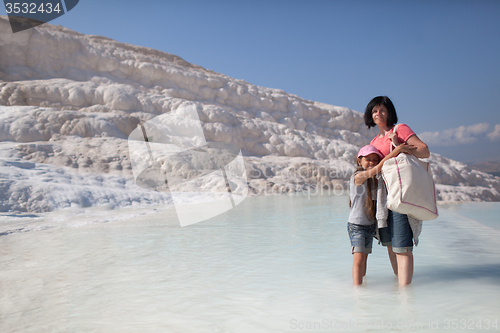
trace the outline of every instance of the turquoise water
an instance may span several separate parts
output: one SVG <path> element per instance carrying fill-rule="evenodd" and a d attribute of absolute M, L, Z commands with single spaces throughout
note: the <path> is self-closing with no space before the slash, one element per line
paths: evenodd
<path fill-rule="evenodd" d="M 441 207 L 458 214 L 478 221 L 484 224 L 494 228 L 500 230 L 500 202 L 475 202 L 473 203 L 457 203 L 445 204 L 441 205 Z"/>
<path fill-rule="evenodd" d="M 492 328 L 500 313 L 500 251 L 498 245 L 500 231 L 453 211 L 442 208 L 438 219 L 424 224 L 419 246 L 415 250 L 415 273 L 412 285 L 406 288 L 398 287 L 384 248 L 376 244 L 368 262 L 368 270 L 364 285 L 356 288 L 352 286 L 351 270 L 352 258 L 346 227 L 348 209 L 346 196 L 298 196 L 249 197 L 233 210 L 207 221 L 180 229 L 173 209 L 134 208 L 114 210 L 100 208 L 60 211 L 48 214 L 21 216 L 5 213 L 0 219 L 0 327 L 1 332 L 297 332 L 376 332 L 394 330 L 443 331 L 455 324 L 459 331 L 481 323 Z"/>

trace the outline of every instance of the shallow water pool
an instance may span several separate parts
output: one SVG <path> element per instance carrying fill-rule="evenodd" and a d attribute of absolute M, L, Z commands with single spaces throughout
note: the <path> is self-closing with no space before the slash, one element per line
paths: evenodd
<path fill-rule="evenodd" d="M 377 244 L 370 256 L 364 285 L 353 288 L 351 274 L 352 257 L 346 227 L 348 209 L 346 196 L 293 196 L 249 197 L 233 210 L 204 222 L 180 228 L 174 209 L 142 207 L 108 210 L 103 208 L 77 209 L 25 216 L 3 213 L 0 221 L 0 332 L 330 332 L 334 331 L 363 332 L 398 330 L 438 331 L 474 328 L 497 330 L 500 310 L 500 250 L 498 244 L 500 231 L 456 212 L 441 208 L 439 219 L 424 224 L 419 246 L 415 248 L 415 273 L 412 285 L 400 289 L 390 267 L 385 249 Z"/>

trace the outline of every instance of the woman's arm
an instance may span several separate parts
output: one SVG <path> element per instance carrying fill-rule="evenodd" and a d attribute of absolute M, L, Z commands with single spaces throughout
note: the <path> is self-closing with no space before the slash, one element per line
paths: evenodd
<path fill-rule="evenodd" d="M 416 147 L 416 149 L 411 153 L 418 158 L 427 158 L 431 155 L 430 154 L 428 147 L 425 143 L 420 140 L 416 134 L 414 134 L 408 138 L 406 142 L 408 145 L 412 145 Z"/>
<path fill-rule="evenodd" d="M 382 169 L 383 164 L 389 159 L 395 157 L 401 153 L 413 154 L 416 149 L 414 145 L 402 144 L 393 149 L 394 150 L 387 155 L 374 167 L 368 170 L 357 173 L 354 178 L 354 182 L 356 186 L 362 185 L 367 179 L 372 177 L 379 173 Z"/>

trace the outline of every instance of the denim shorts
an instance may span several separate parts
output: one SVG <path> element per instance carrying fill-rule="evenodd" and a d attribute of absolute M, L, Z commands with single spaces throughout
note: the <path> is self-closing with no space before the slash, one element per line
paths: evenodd
<path fill-rule="evenodd" d="M 348 222 L 347 227 L 352 249 L 352 253 L 364 253 L 368 254 L 372 252 L 373 238 L 375 234 L 375 224 L 369 225 L 360 225 L 349 223 Z"/>
<path fill-rule="evenodd" d="M 403 253 L 408 252 L 413 250 L 413 235 L 408 219 L 407 215 L 394 212 L 389 210 L 388 221 L 388 227 L 382 228 L 379 229 L 380 238 L 383 246 L 392 246 L 395 253 Z"/>

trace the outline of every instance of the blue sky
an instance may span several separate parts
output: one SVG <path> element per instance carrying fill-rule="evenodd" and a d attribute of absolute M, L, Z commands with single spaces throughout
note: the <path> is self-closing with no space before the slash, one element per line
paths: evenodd
<path fill-rule="evenodd" d="M 329 1 L 311 0 L 194 1 L 144 0 L 81 0 L 72 11 L 49 23 L 64 26 L 82 33 L 106 36 L 121 42 L 149 47 L 177 55 L 192 63 L 257 85 L 281 89 L 308 99 L 362 111 L 371 98 L 378 95 L 387 95 L 394 101 L 401 122 L 406 123 L 429 144 L 432 151 L 457 160 L 498 159 L 500 155 L 500 109 L 497 97 L 500 91 L 500 1 L 426 0 Z"/>

